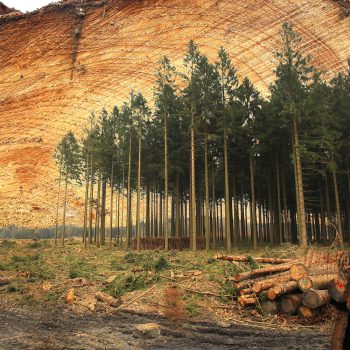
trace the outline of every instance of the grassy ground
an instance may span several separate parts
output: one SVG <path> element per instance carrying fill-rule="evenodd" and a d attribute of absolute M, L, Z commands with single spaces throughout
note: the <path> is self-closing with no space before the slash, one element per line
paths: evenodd
<path fill-rule="evenodd" d="M 78 239 L 67 240 L 65 247 L 55 246 L 52 240 L 28 241 L 0 241 L 0 279 L 5 278 L 10 280 L 9 284 L 0 287 L 0 308 L 9 308 L 14 306 L 39 307 L 55 306 L 69 309 L 80 314 L 102 312 L 113 312 L 109 306 L 96 301 L 95 296 L 96 291 L 102 291 L 122 300 L 120 308 L 140 313 L 156 314 L 170 318 L 174 321 L 186 319 L 222 322 L 229 322 L 233 320 L 247 324 L 259 324 L 271 327 L 289 326 L 296 327 L 304 322 L 296 316 L 287 320 L 281 316 L 266 316 L 253 309 L 241 310 L 236 303 L 236 292 L 229 283 L 224 281 L 226 277 L 251 268 L 249 264 L 237 264 L 213 259 L 214 255 L 222 251 L 208 252 L 200 251 L 195 253 L 188 251 L 177 252 L 147 251 L 138 253 L 122 251 L 115 247 L 105 247 L 98 249 L 93 246 L 86 249 Z M 301 254 L 294 246 L 287 245 L 273 249 L 266 248 L 254 253 L 254 256 L 295 257 Z M 65 297 L 69 289 L 74 289 L 75 301 L 70 305 L 65 304 Z M 317 320 L 322 325 L 328 325 L 325 320 Z M 240 254 L 253 254 L 248 251 L 241 251 Z"/>

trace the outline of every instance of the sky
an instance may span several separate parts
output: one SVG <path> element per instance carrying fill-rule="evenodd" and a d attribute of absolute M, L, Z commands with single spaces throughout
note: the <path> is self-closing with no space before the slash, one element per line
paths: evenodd
<path fill-rule="evenodd" d="M 42 7 L 48 4 L 53 2 L 57 2 L 59 0 L 0 0 L 2 2 L 7 6 L 11 8 L 14 8 L 23 12 L 36 10 L 37 9 Z"/>

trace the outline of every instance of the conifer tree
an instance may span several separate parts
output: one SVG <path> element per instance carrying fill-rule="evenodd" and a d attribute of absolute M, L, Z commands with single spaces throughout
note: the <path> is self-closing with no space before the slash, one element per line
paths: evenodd
<path fill-rule="evenodd" d="M 80 167 L 81 157 L 80 148 L 74 135 L 70 130 L 62 139 L 57 146 L 54 156 L 56 160 L 60 165 L 60 170 L 64 179 L 65 183 L 64 199 L 63 218 L 61 236 L 61 243 L 64 247 L 65 234 L 66 230 L 66 218 L 67 196 L 67 189 L 69 181 L 80 181 Z"/>

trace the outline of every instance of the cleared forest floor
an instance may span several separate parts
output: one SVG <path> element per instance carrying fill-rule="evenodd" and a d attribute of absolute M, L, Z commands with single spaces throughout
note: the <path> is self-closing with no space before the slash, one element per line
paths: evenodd
<path fill-rule="evenodd" d="M 229 284 L 223 282 L 224 278 L 238 272 L 239 267 L 229 262 L 212 259 L 216 252 L 157 252 L 126 253 L 115 248 L 85 248 L 79 240 L 67 240 L 65 247 L 55 246 L 52 241 L 0 241 L 0 279 L 10 282 L 0 287 L 0 331 L 2 338 L 0 349 L 178 349 L 328 349 L 336 310 L 329 304 L 323 316 L 310 322 L 296 316 L 286 318 L 280 315 L 266 316 L 254 309 L 240 309 L 235 301 L 235 292 Z M 154 322 L 160 325 L 162 335 L 154 339 L 145 339 L 134 336 L 135 325 Z M 259 251 L 253 255 L 289 257 L 299 254 L 294 246 Z M 117 309 L 95 299 L 96 291 L 102 291 L 122 301 Z M 66 303 L 67 290 L 74 291 L 74 301 Z"/>

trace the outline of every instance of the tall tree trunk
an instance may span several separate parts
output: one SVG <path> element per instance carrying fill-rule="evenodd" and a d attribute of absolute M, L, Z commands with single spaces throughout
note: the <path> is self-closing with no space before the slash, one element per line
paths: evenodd
<path fill-rule="evenodd" d="M 101 225 L 100 240 L 100 244 L 103 245 L 105 244 L 105 240 L 106 224 L 106 189 L 107 183 L 105 178 L 103 176 L 102 181 L 102 189 L 101 208 Z"/>
<path fill-rule="evenodd" d="M 191 117 L 191 178 L 190 176 L 191 182 L 191 212 L 192 246 L 192 251 L 196 251 L 197 250 L 197 246 L 196 242 L 197 236 L 196 213 L 196 199 L 195 176 L 195 134 L 194 117 L 192 112 Z"/>
<path fill-rule="evenodd" d="M 62 246 L 64 246 L 64 242 L 66 229 L 66 216 L 67 198 L 67 189 L 68 181 L 68 177 L 66 174 L 65 183 L 64 201 L 63 216 L 63 224 L 61 234 L 61 242 Z"/>
<path fill-rule="evenodd" d="M 327 232 L 329 241 L 332 238 L 331 235 L 333 236 L 333 229 L 330 225 L 330 224 L 332 220 L 332 215 L 330 203 L 329 192 L 328 183 L 328 179 L 327 174 L 324 179 L 324 183 L 326 199 L 327 215 Z"/>
<path fill-rule="evenodd" d="M 214 169 L 214 165 L 213 163 L 212 176 L 212 215 L 213 219 L 212 228 L 212 239 L 213 249 L 217 248 L 216 247 L 216 234 L 217 230 L 216 219 L 216 207 L 215 202 L 216 204 L 215 186 Z"/>
<path fill-rule="evenodd" d="M 299 227 L 299 244 L 301 248 L 306 249 L 307 247 L 307 235 L 305 215 L 304 192 L 303 185 L 303 181 L 301 161 L 300 148 L 298 131 L 296 118 L 294 116 L 293 121 L 293 135 L 294 141 L 295 157 L 294 166 L 296 170 L 296 192 L 298 197 L 299 207 L 298 217 Z"/>
<path fill-rule="evenodd" d="M 225 179 L 225 230 L 226 244 L 226 248 L 228 252 L 231 251 L 231 235 L 230 214 L 230 205 L 229 184 L 228 163 L 227 138 L 227 134 L 226 127 L 225 125 L 224 134 L 224 169 L 225 175 L 224 173 Z"/>
<path fill-rule="evenodd" d="M 204 217 L 205 223 L 206 246 L 205 244 L 206 250 L 207 251 L 209 251 L 210 247 L 210 239 L 209 218 L 209 179 L 208 170 L 209 172 L 208 165 L 208 144 L 207 135 L 205 131 L 204 141 L 205 153 L 205 213 Z"/>
<path fill-rule="evenodd" d="M 167 115 L 165 115 L 164 118 L 164 172 L 165 176 L 164 187 L 165 200 L 164 207 L 164 239 L 165 243 L 164 248 L 166 252 L 169 248 L 168 221 L 168 138 L 167 119 Z"/>
<path fill-rule="evenodd" d="M 233 246 L 234 250 L 238 250 L 239 248 L 239 220 L 238 207 L 238 203 L 236 189 L 236 178 L 233 174 L 232 177 L 232 187 L 233 205 L 233 209 L 234 213 L 233 218 L 233 238 L 234 238 L 233 242 Z"/>
<path fill-rule="evenodd" d="M 86 184 L 85 191 L 84 213 L 84 221 L 83 236 L 83 240 L 85 248 L 87 247 L 87 224 L 88 208 L 88 204 L 89 184 L 89 155 L 87 152 L 86 163 L 86 171 L 85 180 Z"/>
<path fill-rule="evenodd" d="M 154 197 L 155 202 L 154 215 L 155 233 L 155 237 L 159 237 L 159 203 L 158 196 L 157 192 L 155 192 Z"/>
<path fill-rule="evenodd" d="M 285 178 L 285 174 L 286 173 L 282 172 L 282 184 L 283 202 L 283 229 L 284 237 L 285 241 L 289 241 L 287 240 L 291 238 L 290 237 L 288 229 L 288 217 L 287 200 L 286 191 Z"/>
<path fill-rule="evenodd" d="M 152 191 L 150 195 L 150 235 L 153 239 L 154 235 L 154 192 Z"/>
<path fill-rule="evenodd" d="M 163 207 L 163 201 L 162 192 L 160 192 L 159 197 L 159 212 L 158 210 L 159 216 L 159 221 L 158 219 L 159 225 L 159 232 L 158 236 L 161 237 L 163 237 L 164 230 Z M 167 222 L 167 227 L 169 226 Z M 169 233 L 169 228 L 168 231 Z"/>
<path fill-rule="evenodd" d="M 100 211 L 101 203 L 100 205 L 101 199 L 101 174 L 99 171 L 98 180 L 97 199 L 96 218 L 95 233 L 96 245 L 99 249 L 100 245 L 100 225 L 101 209 Z M 101 219 L 101 226 L 102 224 L 102 217 Z"/>
<path fill-rule="evenodd" d="M 177 168 L 176 175 L 176 215 L 175 236 L 176 238 L 180 238 L 181 223 L 180 216 L 180 176 L 179 171 Z"/>
<path fill-rule="evenodd" d="M 252 221 L 252 225 L 253 245 L 253 249 L 256 250 L 257 248 L 257 226 L 256 209 L 255 192 L 254 175 L 253 156 L 251 152 L 250 157 L 250 170 L 251 196 L 251 203 Z"/>
<path fill-rule="evenodd" d="M 336 210 L 337 222 L 338 236 L 339 242 L 341 247 L 343 247 L 343 236 L 342 219 L 340 205 L 339 194 L 337 178 L 336 169 L 336 163 L 334 159 L 334 155 L 333 154 L 332 161 L 333 164 L 332 169 L 333 181 L 335 198 Z"/>
<path fill-rule="evenodd" d="M 272 211 L 272 200 L 271 179 L 269 179 L 268 184 L 268 204 L 267 208 L 268 218 L 269 236 L 269 240 L 271 245 L 275 244 L 274 237 Z"/>
<path fill-rule="evenodd" d="M 173 237 L 175 232 L 175 200 L 174 196 L 171 196 L 171 216 L 170 220 L 171 226 L 170 233 L 170 237 Z"/>
<path fill-rule="evenodd" d="M 147 181 L 146 196 L 146 237 L 150 237 L 150 191 L 149 184 Z"/>
<path fill-rule="evenodd" d="M 259 204 L 258 207 L 259 223 L 259 235 L 258 240 L 260 243 L 261 244 L 265 244 L 264 240 L 263 239 L 263 235 L 262 218 L 262 206 L 261 201 L 262 200 L 258 199 Z"/>
<path fill-rule="evenodd" d="M 244 207 L 244 200 L 243 195 L 244 191 L 243 184 L 243 175 L 240 184 L 241 184 L 240 188 L 241 187 L 240 208 L 240 228 L 242 242 L 246 240 L 246 234 L 245 227 L 244 222 L 245 224 Z"/>
<path fill-rule="evenodd" d="M 268 241 L 268 234 L 267 225 L 267 212 L 266 203 L 265 201 L 262 210 L 263 229 L 264 233 L 263 232 L 264 238 L 264 242 L 267 243 Z"/>
<path fill-rule="evenodd" d="M 90 173 L 90 180 L 91 182 L 90 187 L 90 191 L 89 210 L 89 232 L 88 234 L 89 236 L 88 241 L 89 239 L 89 244 L 92 244 L 92 239 L 93 229 L 92 227 L 93 215 L 94 189 L 94 178 L 93 167 L 93 163 L 92 152 L 91 154 L 91 158 L 90 162 L 91 166 Z"/>
<path fill-rule="evenodd" d="M 122 242 L 123 232 L 125 235 L 124 224 L 124 214 L 125 210 L 124 209 L 125 191 L 125 173 L 124 164 L 123 162 L 122 173 L 122 182 L 121 191 L 122 196 L 121 213 L 121 226 L 122 230 L 121 231 L 122 235 L 120 237 L 120 245 Z M 118 236 L 118 244 L 119 242 L 119 234 Z"/>
<path fill-rule="evenodd" d="M 321 238 L 321 234 L 319 218 L 319 210 L 316 208 L 314 211 L 313 215 L 314 217 L 314 222 L 316 237 L 316 242 L 320 242 Z"/>
<path fill-rule="evenodd" d="M 141 141 L 142 143 L 141 134 L 141 119 L 139 116 L 138 137 L 138 172 L 137 193 L 137 197 L 136 218 L 136 247 L 137 251 L 140 251 L 141 245 L 141 240 L 140 223 L 140 219 L 141 193 Z"/>
<path fill-rule="evenodd" d="M 320 208 L 321 227 L 321 239 L 322 241 L 326 241 L 326 234 L 325 215 L 324 202 L 322 188 L 321 181 L 319 184 L 319 190 Z"/>
<path fill-rule="evenodd" d="M 131 229 L 130 218 L 131 214 L 130 210 L 131 206 L 131 161 L 132 143 L 132 139 L 131 130 L 129 136 L 129 141 L 128 170 L 128 174 L 127 195 L 127 209 L 126 230 L 126 235 L 125 250 L 129 249 L 131 233 Z"/>
<path fill-rule="evenodd" d="M 57 245 L 58 233 L 58 219 L 59 213 L 60 195 L 61 187 L 62 171 L 60 167 L 59 179 L 58 192 L 57 201 L 56 212 L 55 229 L 55 245 Z"/>
<path fill-rule="evenodd" d="M 120 203 L 121 189 L 121 185 L 119 182 L 118 194 L 116 204 L 116 216 L 117 214 L 116 225 L 117 229 L 115 237 L 115 241 L 118 245 L 119 244 L 120 230 Z"/>
<path fill-rule="evenodd" d="M 276 174 L 277 194 L 277 213 L 278 227 L 279 233 L 278 231 L 279 243 L 282 244 L 283 242 L 283 231 L 282 224 L 281 211 L 282 213 L 281 204 L 281 195 L 280 184 L 280 180 L 279 163 L 277 155 L 276 157 Z"/>
<path fill-rule="evenodd" d="M 114 170 L 114 163 L 112 160 L 111 167 L 111 173 L 110 190 L 111 194 L 109 195 L 111 196 L 110 201 L 110 231 L 109 242 L 110 248 L 112 247 L 112 243 L 113 227 L 113 197 L 114 193 L 113 189 L 114 183 L 113 184 Z"/>
<path fill-rule="evenodd" d="M 184 223 L 185 237 L 188 237 L 188 217 L 187 202 L 187 198 L 185 198 L 184 207 Z"/>

